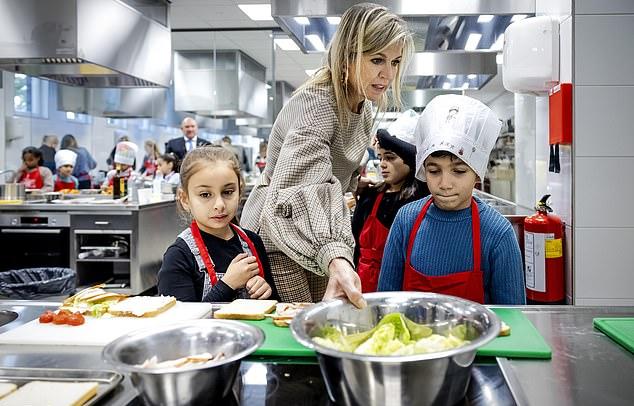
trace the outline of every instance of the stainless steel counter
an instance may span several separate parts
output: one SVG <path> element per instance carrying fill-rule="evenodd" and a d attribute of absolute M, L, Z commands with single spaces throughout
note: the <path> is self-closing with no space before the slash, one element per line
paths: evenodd
<path fill-rule="evenodd" d="M 71 203 L 73 199 L 60 203 L 34 203 L 14 204 L 0 204 L 0 213 L 4 212 L 21 211 L 19 212 L 28 211 L 46 211 L 44 212 L 59 211 L 69 212 L 80 211 L 82 212 L 87 211 L 98 212 L 102 211 L 131 212 L 138 211 L 142 209 L 150 208 L 173 205 L 175 204 L 174 200 L 167 200 L 140 205 L 136 203 Z M 99 199 L 99 201 L 112 201 L 109 199 Z"/>
<path fill-rule="evenodd" d="M 523 306 L 523 310 L 553 349 L 553 360 L 512 360 L 499 358 L 489 363 L 485 360 L 477 361 L 472 376 L 472 380 L 465 404 L 500 405 L 516 404 L 521 405 L 625 405 L 634 402 L 634 355 L 629 352 L 592 327 L 592 318 L 610 316 L 618 317 L 634 316 L 634 307 L 582 307 L 562 306 L 541 307 Z M 283 362 L 259 359 L 242 363 L 242 387 L 236 388 L 240 398 L 232 400 L 227 404 L 258 405 L 329 405 L 318 367 L 313 363 Z M 0 366 L 108 369 L 102 362 L 99 348 L 89 347 L 35 346 L 1 345 L 0 350 Z M 0 333 L 36 316 L 45 309 L 54 307 L 56 303 L 10 301 L 0 301 L 0 310 L 13 310 L 21 314 L 18 319 L 0 328 Z M 133 405 L 140 404 L 131 382 L 127 379 L 102 403 L 110 405 Z M 500 378 L 502 372 L 506 381 Z"/>

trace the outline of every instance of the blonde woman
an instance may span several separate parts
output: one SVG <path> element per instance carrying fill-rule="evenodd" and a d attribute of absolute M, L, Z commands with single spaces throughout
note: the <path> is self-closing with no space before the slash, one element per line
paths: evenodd
<path fill-rule="evenodd" d="M 243 210 L 242 223 L 247 228 L 259 231 L 271 261 L 273 277 L 282 301 L 315 302 L 324 298 L 345 297 L 359 307 L 364 306 L 359 279 L 353 267 L 354 239 L 351 230 L 349 213 L 343 194 L 356 189 L 359 164 L 370 142 L 373 121 L 372 102 L 382 111 L 390 105 L 400 107 L 400 81 L 405 62 L 409 59 L 413 49 L 411 34 L 402 19 L 381 6 L 365 3 L 353 6 L 344 13 L 327 54 L 326 64 L 294 94 L 278 115 L 269 138 L 266 167 L 258 183 L 250 195 Z M 387 90 L 392 87 L 392 99 L 388 101 Z"/>

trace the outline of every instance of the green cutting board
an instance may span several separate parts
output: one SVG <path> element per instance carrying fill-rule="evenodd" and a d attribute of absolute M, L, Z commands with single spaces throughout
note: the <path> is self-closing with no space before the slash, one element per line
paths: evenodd
<path fill-rule="evenodd" d="M 265 340 L 262 346 L 252 354 L 256 356 L 273 356 L 296 357 L 315 357 L 315 352 L 296 341 L 288 327 L 279 327 L 275 326 L 270 318 L 266 318 L 263 320 L 254 321 L 248 320 L 239 320 L 258 327 L 262 329 L 265 335 Z"/>
<path fill-rule="evenodd" d="M 504 308 L 489 308 L 512 329 L 510 336 L 498 337 L 488 344 L 482 347 L 478 350 L 477 355 L 482 356 L 490 356 L 514 358 L 528 358 L 549 359 L 553 356 L 551 349 L 532 323 L 526 317 L 520 309 Z"/>
<path fill-rule="evenodd" d="M 492 342 L 478 350 L 477 355 L 482 356 L 494 356 L 516 358 L 531 358 L 550 359 L 552 354 L 550 348 L 546 343 L 544 339 L 537 331 L 533 325 L 523 314 L 521 310 L 505 308 L 490 308 L 512 328 L 510 336 L 497 338 Z M 252 355 L 259 356 L 304 357 L 315 357 L 315 351 L 305 347 L 295 340 L 289 328 L 275 326 L 270 318 L 257 321 L 240 320 L 263 329 L 265 336 L 264 344 Z"/>
<path fill-rule="evenodd" d="M 634 354 L 634 318 L 593 318 L 593 325 L 615 341 Z"/>

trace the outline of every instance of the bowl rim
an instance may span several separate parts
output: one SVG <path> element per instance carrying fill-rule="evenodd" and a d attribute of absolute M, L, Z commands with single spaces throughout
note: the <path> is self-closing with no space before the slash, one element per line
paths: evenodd
<path fill-rule="evenodd" d="M 474 351 L 493 340 L 498 336 L 501 326 L 499 317 L 485 305 L 458 297 L 427 292 L 405 291 L 393 291 L 389 292 L 376 292 L 363 294 L 364 299 L 394 298 L 429 299 L 457 301 L 470 306 L 474 306 L 491 320 L 491 326 L 485 334 L 473 340 L 468 344 L 454 349 L 421 354 L 407 355 L 389 355 L 379 356 L 358 354 L 341 351 L 315 343 L 302 327 L 302 323 L 312 314 L 326 308 L 332 308 L 340 306 L 348 306 L 356 309 L 351 303 L 343 299 L 338 299 L 321 302 L 301 311 L 293 320 L 290 327 L 293 337 L 303 345 L 314 350 L 319 355 L 326 355 L 334 357 L 369 362 L 375 362 L 395 364 L 405 362 L 430 360 L 448 357 Z"/>
<path fill-rule="evenodd" d="M 219 367 L 242 359 L 254 352 L 263 344 L 265 336 L 261 328 L 248 324 L 232 320 L 202 319 L 173 323 L 166 326 L 156 326 L 139 329 L 126 334 L 112 341 L 105 346 L 102 351 L 102 358 L 104 361 L 120 371 L 157 375 L 172 373 L 179 373 L 192 372 L 205 369 Z M 195 327 L 197 324 L 228 327 L 233 330 L 238 330 L 251 334 L 254 339 L 254 343 L 245 349 L 236 353 L 231 356 L 211 365 L 202 364 L 198 366 L 193 366 L 185 368 L 180 367 L 162 368 L 145 368 L 138 365 L 133 365 L 124 363 L 116 359 L 114 353 L 115 349 L 128 340 L 151 335 L 156 333 L 182 329 L 186 327 Z"/>

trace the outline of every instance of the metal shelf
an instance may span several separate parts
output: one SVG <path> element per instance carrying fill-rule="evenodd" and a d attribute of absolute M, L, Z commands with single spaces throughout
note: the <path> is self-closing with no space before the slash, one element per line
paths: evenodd
<path fill-rule="evenodd" d="M 110 262 L 129 263 L 131 259 L 121 258 L 87 258 L 85 259 L 76 259 L 77 264 L 78 263 L 83 262 Z"/>

